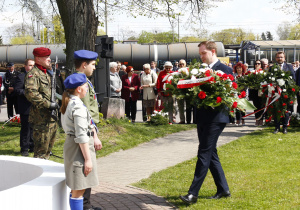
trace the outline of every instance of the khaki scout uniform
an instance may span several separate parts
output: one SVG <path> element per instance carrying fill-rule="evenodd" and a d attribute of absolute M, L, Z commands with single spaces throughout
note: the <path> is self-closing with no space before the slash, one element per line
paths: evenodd
<path fill-rule="evenodd" d="M 34 66 L 32 70 L 26 75 L 25 80 L 25 96 L 32 104 L 29 115 L 29 121 L 32 125 L 33 129 L 34 151 L 34 157 L 38 158 L 49 159 L 52 148 L 54 144 L 57 128 L 57 123 L 51 116 L 52 110 L 49 109 L 51 102 L 51 79 L 52 77 L 48 71 L 46 74 L 41 70 Z"/>
<path fill-rule="evenodd" d="M 89 79 L 88 82 L 88 86 L 89 88 L 87 93 L 84 98 L 81 99 L 89 111 L 91 115 L 92 118 L 96 124 L 99 123 L 99 113 L 98 102 L 96 96 L 95 91 L 91 84 L 92 84 Z M 83 73 L 81 72 L 76 72 L 79 73 Z"/>
<path fill-rule="evenodd" d="M 97 165 L 96 160 L 96 154 L 94 146 L 94 140 L 92 135 L 92 131 L 95 126 L 91 122 L 91 118 L 90 114 L 88 110 L 78 96 L 71 95 L 65 114 L 61 114 L 62 126 L 67 136 L 64 146 L 64 161 L 66 178 L 66 182 L 67 186 L 74 190 L 80 190 L 93 187 L 98 185 Z M 89 149 L 92 161 L 93 168 L 91 172 L 86 177 L 84 174 L 84 165 L 85 161 L 79 145 L 84 143 L 89 143 Z"/>

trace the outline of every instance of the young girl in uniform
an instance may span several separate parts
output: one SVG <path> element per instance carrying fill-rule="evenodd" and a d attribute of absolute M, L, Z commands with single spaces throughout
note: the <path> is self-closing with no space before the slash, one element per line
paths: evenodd
<path fill-rule="evenodd" d="M 96 160 L 96 155 L 94 147 L 94 141 L 93 136 L 97 135 L 92 131 L 95 126 L 88 110 L 81 100 L 86 95 L 88 88 L 86 74 L 79 74 L 75 73 L 67 77 L 64 82 L 66 90 L 63 94 L 61 112 L 62 127 L 66 134 L 66 140 L 64 146 L 64 162 L 67 186 L 71 188 L 70 203 L 71 210 L 83 210 L 83 195 L 86 188 L 90 188 L 98 185 L 97 169 Z"/>

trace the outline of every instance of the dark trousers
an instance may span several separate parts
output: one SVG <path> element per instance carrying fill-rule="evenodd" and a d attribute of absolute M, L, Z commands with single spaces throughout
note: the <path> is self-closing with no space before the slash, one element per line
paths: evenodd
<path fill-rule="evenodd" d="M 241 110 L 236 110 L 236 120 L 241 120 L 243 116 L 244 117 L 245 116 L 245 112 L 239 111 Z"/>
<path fill-rule="evenodd" d="M 20 113 L 21 125 L 20 138 L 20 142 L 21 152 L 25 151 L 32 150 L 34 149 L 33 134 L 33 130 L 30 125 L 28 121 L 29 115 L 21 114 Z"/>
<path fill-rule="evenodd" d="M 82 209 L 88 209 L 92 208 L 92 206 L 90 202 L 91 190 L 91 188 L 87 188 L 84 193 L 83 196 L 84 197 L 83 206 L 84 208 Z"/>
<path fill-rule="evenodd" d="M 282 121 L 283 128 L 287 128 L 288 123 L 290 115 L 289 113 L 285 113 L 285 116 L 278 121 L 276 117 L 274 118 L 275 128 L 276 129 L 280 129 L 280 125 Z"/>
<path fill-rule="evenodd" d="M 217 193 L 230 190 L 229 188 L 218 156 L 216 147 L 218 138 L 224 129 L 227 123 L 209 123 L 201 126 L 198 122 L 197 127 L 199 141 L 198 154 L 198 160 L 196 164 L 196 167 L 193 181 L 189 189 L 189 193 L 197 196 L 209 169 L 210 170 L 217 188 Z"/>
<path fill-rule="evenodd" d="M 300 96 L 298 93 L 297 100 L 297 113 L 300 113 Z"/>
<path fill-rule="evenodd" d="M 132 97 L 131 99 L 130 97 L 128 102 L 125 102 L 125 113 L 127 117 L 128 118 L 135 121 L 136 117 L 137 107 L 137 101 L 132 101 Z"/>
<path fill-rule="evenodd" d="M 13 112 L 13 108 L 15 109 L 15 113 L 18 114 L 18 108 L 17 97 L 15 96 L 9 96 L 9 94 L 6 95 L 8 95 L 7 98 L 7 110 L 8 118 L 12 117 L 14 116 Z"/>

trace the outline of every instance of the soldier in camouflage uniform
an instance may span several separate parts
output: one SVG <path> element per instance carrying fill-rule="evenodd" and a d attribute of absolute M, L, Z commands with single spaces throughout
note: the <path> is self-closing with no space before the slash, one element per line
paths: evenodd
<path fill-rule="evenodd" d="M 29 115 L 29 121 L 32 125 L 33 129 L 34 151 L 34 157 L 36 158 L 49 159 L 51 151 L 55 141 L 56 133 L 58 125 L 55 119 L 51 115 L 52 110 L 58 109 L 58 104 L 51 101 L 51 81 L 53 74 L 51 66 L 51 60 L 50 58 L 51 50 L 47 48 L 41 47 L 33 50 L 35 65 L 28 73 L 25 78 L 25 96 L 32 104 Z"/>

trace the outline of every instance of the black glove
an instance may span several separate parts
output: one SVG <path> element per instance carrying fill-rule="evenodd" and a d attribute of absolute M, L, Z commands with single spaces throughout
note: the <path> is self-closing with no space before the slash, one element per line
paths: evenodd
<path fill-rule="evenodd" d="M 53 102 L 51 102 L 49 109 L 52 110 L 59 109 L 59 105 L 57 103 Z"/>

